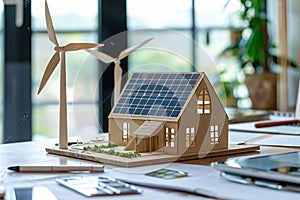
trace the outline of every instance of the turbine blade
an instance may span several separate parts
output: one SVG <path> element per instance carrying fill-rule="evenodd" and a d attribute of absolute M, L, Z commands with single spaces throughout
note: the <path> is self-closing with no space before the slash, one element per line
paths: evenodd
<path fill-rule="evenodd" d="M 60 60 L 60 57 L 59 52 L 56 52 L 52 57 L 49 62 L 46 68 L 44 73 L 39 87 L 38 94 L 41 92 L 49 78 L 58 64 Z"/>
<path fill-rule="evenodd" d="M 97 47 L 104 46 L 103 44 L 89 43 L 71 43 L 67 44 L 67 45 L 63 47 L 62 51 L 66 51 L 64 52 L 70 51 L 74 51 L 88 49 Z"/>
<path fill-rule="evenodd" d="M 144 45 L 153 39 L 155 38 L 153 37 L 151 37 L 146 40 L 138 44 L 126 49 L 122 51 L 121 52 L 119 55 L 118 59 L 120 60 L 126 57 L 131 53 L 137 49 Z"/>
<path fill-rule="evenodd" d="M 50 41 L 54 43 L 57 46 L 59 46 L 54 29 L 51 17 L 50 12 L 48 7 L 47 0 L 45 2 L 45 11 L 46 23 L 48 34 Z"/>
<path fill-rule="evenodd" d="M 95 56 L 95 57 L 103 62 L 108 64 L 109 63 L 113 62 L 115 59 L 112 57 L 104 53 L 98 51 L 90 50 L 86 50 L 86 51 Z"/>

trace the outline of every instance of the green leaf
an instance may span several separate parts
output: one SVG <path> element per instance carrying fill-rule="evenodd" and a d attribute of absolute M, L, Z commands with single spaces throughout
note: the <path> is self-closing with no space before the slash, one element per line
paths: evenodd
<path fill-rule="evenodd" d="M 262 30 L 253 30 L 250 37 L 245 46 L 245 51 L 252 62 L 257 61 L 262 61 L 264 58 L 264 51 L 263 53 L 264 47 L 264 34 Z"/>

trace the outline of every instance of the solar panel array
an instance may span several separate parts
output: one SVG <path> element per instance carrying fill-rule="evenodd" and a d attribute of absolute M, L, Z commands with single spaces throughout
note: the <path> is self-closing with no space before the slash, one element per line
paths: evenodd
<path fill-rule="evenodd" d="M 180 113 L 187 100 L 196 84 L 200 76 L 200 73 L 142 73 L 134 72 L 128 81 L 118 102 L 113 111 L 114 114 L 120 114 L 144 116 L 177 117 Z"/>

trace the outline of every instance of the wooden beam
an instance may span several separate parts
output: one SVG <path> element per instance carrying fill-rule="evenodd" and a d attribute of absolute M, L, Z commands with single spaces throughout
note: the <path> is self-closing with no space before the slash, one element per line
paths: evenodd
<path fill-rule="evenodd" d="M 278 100 L 278 110 L 283 111 L 288 111 L 289 107 L 288 106 L 288 79 L 287 75 L 288 67 L 288 47 L 287 40 L 288 42 L 287 23 L 287 4 L 286 0 L 278 0 L 278 14 L 279 42 L 278 46 L 279 52 L 279 60 L 280 72 L 278 76 L 278 95 L 279 93 Z"/>

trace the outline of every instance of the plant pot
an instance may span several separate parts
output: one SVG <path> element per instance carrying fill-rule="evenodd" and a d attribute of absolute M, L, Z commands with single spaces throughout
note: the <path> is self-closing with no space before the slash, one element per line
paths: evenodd
<path fill-rule="evenodd" d="M 236 44 L 237 40 L 238 42 L 242 36 L 243 30 L 241 29 L 234 29 L 236 30 L 231 30 L 230 33 L 230 39 L 231 45 L 232 45 Z"/>
<path fill-rule="evenodd" d="M 252 102 L 252 109 L 267 110 L 276 110 L 277 106 L 276 96 L 277 88 L 276 83 L 277 85 L 277 74 L 273 73 L 260 73 L 262 74 L 258 74 L 246 75 L 245 81 L 245 85 L 247 86 L 249 94 L 249 96 Z"/>

